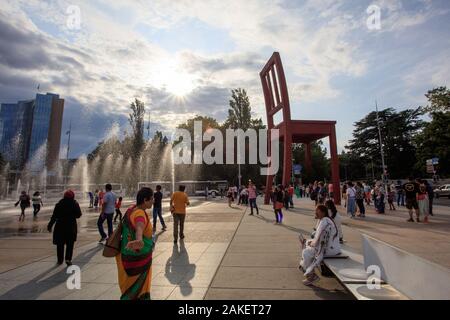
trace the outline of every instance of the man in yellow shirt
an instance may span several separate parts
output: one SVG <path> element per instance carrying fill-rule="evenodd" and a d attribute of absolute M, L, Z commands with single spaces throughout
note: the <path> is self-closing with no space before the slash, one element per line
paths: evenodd
<path fill-rule="evenodd" d="M 190 204 L 187 194 L 185 192 L 185 186 L 180 186 L 178 191 L 173 193 L 170 202 L 170 206 L 173 217 L 174 223 L 174 243 L 177 243 L 178 237 L 178 225 L 179 227 L 180 240 L 184 239 L 184 224 L 186 213 L 186 206 Z"/>

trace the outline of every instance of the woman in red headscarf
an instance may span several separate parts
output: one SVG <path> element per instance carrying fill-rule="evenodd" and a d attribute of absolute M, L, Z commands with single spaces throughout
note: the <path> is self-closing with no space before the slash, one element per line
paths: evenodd
<path fill-rule="evenodd" d="M 79 205 L 75 199 L 75 193 L 71 190 L 69 190 L 64 193 L 64 198 L 57 203 L 55 207 L 50 221 L 48 225 L 48 231 L 51 232 L 54 224 L 55 228 L 53 234 L 53 242 L 57 247 L 58 266 L 62 264 L 64 260 L 64 250 L 65 248 L 65 261 L 69 267 L 72 263 L 72 259 L 74 244 L 77 239 L 77 219 L 81 217 L 82 213 Z"/>

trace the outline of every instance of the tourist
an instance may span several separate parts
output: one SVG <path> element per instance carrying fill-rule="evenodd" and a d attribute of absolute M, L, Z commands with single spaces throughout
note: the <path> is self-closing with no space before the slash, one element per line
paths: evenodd
<path fill-rule="evenodd" d="M 327 191 L 325 186 L 323 182 L 319 182 L 318 189 L 318 203 L 320 204 L 324 204 L 324 203 L 327 198 Z"/>
<path fill-rule="evenodd" d="M 53 233 L 53 244 L 57 246 L 57 264 L 61 265 L 65 259 L 67 266 L 72 265 L 72 260 L 74 244 L 77 239 L 77 221 L 82 215 L 80 207 L 78 203 L 75 199 L 75 195 L 73 191 L 69 190 L 64 193 L 64 197 L 56 204 L 51 218 L 47 228 L 50 233 L 55 224 L 55 227 Z"/>
<path fill-rule="evenodd" d="M 121 292 L 121 300 L 150 300 L 150 294 L 152 274 L 152 255 L 154 248 L 152 225 L 146 210 L 152 208 L 153 202 L 153 191 L 149 188 L 143 188 L 137 193 L 136 200 L 136 204 L 128 209 L 123 220 L 121 252 L 116 256 L 116 260 L 118 272 L 118 282 Z"/>
<path fill-rule="evenodd" d="M 394 205 L 395 193 L 395 184 L 393 188 L 392 185 L 390 186 L 388 186 L 388 200 L 389 208 L 390 212 L 391 210 L 395 211 L 396 209 Z"/>
<path fill-rule="evenodd" d="M 33 209 L 33 214 L 34 218 L 36 218 L 41 209 L 41 206 L 43 206 L 43 203 L 42 198 L 39 191 L 36 191 L 33 195 L 32 199 Z"/>
<path fill-rule="evenodd" d="M 364 183 L 363 186 L 365 197 L 365 201 L 368 206 L 370 206 L 371 202 L 371 188 L 369 184 L 368 183 Z"/>
<path fill-rule="evenodd" d="M 334 188 L 333 183 L 330 182 L 328 185 L 328 199 L 334 199 Z"/>
<path fill-rule="evenodd" d="M 426 180 L 424 180 L 424 183 L 427 191 L 429 204 L 429 215 L 433 216 L 433 206 L 434 192 L 432 187 L 428 181 Z"/>
<path fill-rule="evenodd" d="M 184 225 L 186 214 L 186 208 L 190 203 L 187 195 L 184 191 L 186 190 L 184 185 L 179 186 L 179 191 L 173 193 L 170 202 L 171 211 L 173 216 L 174 224 L 174 229 L 173 233 L 174 239 L 174 243 L 177 243 L 178 239 L 178 235 L 181 240 L 185 239 L 184 231 Z"/>
<path fill-rule="evenodd" d="M 401 181 L 402 180 L 397 180 L 397 184 L 395 186 L 397 198 L 397 205 L 398 207 L 403 206 L 405 206 L 405 195 Z"/>
<path fill-rule="evenodd" d="M 365 218 L 365 212 L 364 199 L 365 197 L 364 188 L 361 182 L 357 182 L 356 184 L 355 191 L 356 191 L 355 196 L 356 202 L 359 212 L 359 217 Z"/>
<path fill-rule="evenodd" d="M 347 204 L 347 183 L 346 181 L 343 185 L 342 190 L 342 199 L 344 199 L 344 208 L 346 208 Z"/>
<path fill-rule="evenodd" d="M 305 197 L 308 197 L 309 199 L 310 195 L 310 184 L 306 186 L 305 189 Z"/>
<path fill-rule="evenodd" d="M 356 191 L 352 182 L 350 180 L 346 185 L 346 200 L 347 214 L 350 215 L 350 218 L 355 218 L 356 208 Z"/>
<path fill-rule="evenodd" d="M 162 231 L 166 231 L 167 229 L 165 222 L 162 215 L 162 203 L 163 195 L 161 191 L 162 190 L 162 186 L 157 184 L 156 188 L 156 192 L 154 194 L 153 215 L 153 233 L 156 233 L 158 216 L 162 227 Z"/>
<path fill-rule="evenodd" d="M 122 219 L 122 213 L 120 209 L 121 209 L 123 199 L 124 198 L 120 197 L 119 198 L 115 205 L 115 213 L 114 222 L 116 222 L 118 217 L 119 217 L 119 221 L 123 220 Z"/>
<path fill-rule="evenodd" d="M 284 206 L 284 194 L 283 189 L 281 185 L 280 185 L 275 188 L 274 199 L 275 214 L 276 220 L 275 224 L 281 224 L 283 219 L 283 216 L 282 209 Z"/>
<path fill-rule="evenodd" d="M 289 192 L 289 187 L 287 185 L 282 187 L 283 192 L 283 196 L 284 206 L 286 210 L 289 210 L 290 203 L 289 202 L 290 197 Z"/>
<path fill-rule="evenodd" d="M 417 196 L 419 192 L 419 185 L 415 182 L 413 177 L 410 177 L 408 181 L 404 184 L 402 188 L 405 193 L 406 203 L 406 209 L 407 207 L 409 213 L 409 217 L 408 222 L 414 222 L 413 215 L 413 208 L 416 214 L 417 222 L 420 222 L 419 215 L 419 211 L 417 199 Z"/>
<path fill-rule="evenodd" d="M 259 215 L 259 209 L 257 205 L 257 191 L 255 185 L 252 183 L 254 182 L 249 182 L 248 191 L 248 198 L 251 211 L 250 215 L 253 215 L 253 210 L 255 207 L 257 215 Z"/>
<path fill-rule="evenodd" d="M 99 193 L 99 203 L 100 209 L 103 205 L 103 204 L 105 193 L 102 188 Z"/>
<path fill-rule="evenodd" d="M 228 206 L 231 207 L 233 202 L 234 202 L 234 200 L 233 193 L 234 195 L 233 188 L 231 187 L 229 187 L 227 194 L 228 202 Z"/>
<path fill-rule="evenodd" d="M 24 221 L 25 217 L 25 209 L 31 206 L 30 202 L 30 198 L 26 191 L 22 191 L 18 201 L 15 204 L 16 208 L 19 204 L 20 205 L 21 213 L 19 219 L 19 221 Z"/>
<path fill-rule="evenodd" d="M 89 204 L 89 208 L 93 208 L 94 206 L 94 196 L 92 192 L 93 191 L 89 191 L 88 194 L 90 200 Z"/>
<path fill-rule="evenodd" d="M 303 271 L 306 278 L 303 282 L 306 285 L 311 285 L 320 279 L 314 271 L 316 267 L 319 267 L 325 256 L 332 256 L 341 254 L 339 239 L 339 232 L 335 223 L 329 216 L 327 207 L 323 205 L 318 205 L 315 212 L 315 216 L 319 221 L 319 223 L 313 239 L 306 241 L 301 234 L 300 237 L 302 253 L 301 254 L 302 258 L 300 263 L 300 267 Z"/>
<path fill-rule="evenodd" d="M 342 219 L 332 199 L 326 201 L 325 205 L 329 210 L 331 213 L 331 218 L 335 223 L 339 233 L 339 240 L 342 245 L 343 241 L 343 237 L 342 224 Z"/>
<path fill-rule="evenodd" d="M 99 190 L 97 190 L 99 189 L 95 190 L 94 195 L 95 199 L 94 197 L 94 208 L 97 209 L 98 209 L 99 201 Z"/>
<path fill-rule="evenodd" d="M 424 218 L 424 222 L 427 223 L 429 222 L 428 218 L 429 214 L 429 202 L 428 193 L 426 187 L 426 186 L 423 182 L 420 184 L 419 191 L 417 196 L 419 211 L 419 215 L 423 216 Z"/>
<path fill-rule="evenodd" d="M 379 214 L 385 214 L 385 199 L 384 188 L 380 185 L 375 188 L 375 204 L 376 212 Z"/>
<path fill-rule="evenodd" d="M 116 196 L 112 191 L 112 187 L 110 183 L 105 185 L 106 192 L 102 198 L 101 196 L 101 205 L 102 203 L 101 212 L 97 224 L 99 232 L 101 236 L 99 243 L 101 243 L 107 239 L 113 232 L 113 217 L 115 212 Z M 108 235 L 104 232 L 103 225 L 105 220 L 107 220 L 108 231 Z"/>
<path fill-rule="evenodd" d="M 289 202 L 290 208 L 294 208 L 293 198 L 294 194 L 294 188 L 292 184 L 290 184 L 288 190 Z"/>
<path fill-rule="evenodd" d="M 249 189 L 244 187 L 241 191 L 239 196 L 239 200 L 240 204 L 244 205 L 248 205 L 249 201 Z"/>

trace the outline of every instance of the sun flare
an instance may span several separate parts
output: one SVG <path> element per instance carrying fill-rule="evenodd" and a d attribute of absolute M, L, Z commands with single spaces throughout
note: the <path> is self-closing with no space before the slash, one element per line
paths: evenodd
<path fill-rule="evenodd" d="M 196 80 L 194 75 L 185 71 L 177 62 L 166 61 L 166 62 L 160 64 L 157 75 L 159 80 L 159 86 L 174 96 L 178 98 L 184 98 L 195 89 L 196 85 Z"/>

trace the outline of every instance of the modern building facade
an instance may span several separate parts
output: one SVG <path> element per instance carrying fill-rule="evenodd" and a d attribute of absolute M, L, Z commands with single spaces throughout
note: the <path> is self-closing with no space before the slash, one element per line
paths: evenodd
<path fill-rule="evenodd" d="M 64 100 L 59 98 L 59 95 L 47 93 L 46 95 L 41 94 L 37 94 L 35 100 L 25 101 L 20 101 L 16 104 L 2 104 L 0 111 L 0 150 L 5 160 L 11 163 L 12 167 L 16 170 L 21 170 L 26 169 L 33 173 L 38 173 L 45 169 L 54 170 L 57 164 L 59 157 L 63 113 L 64 107 Z"/>

